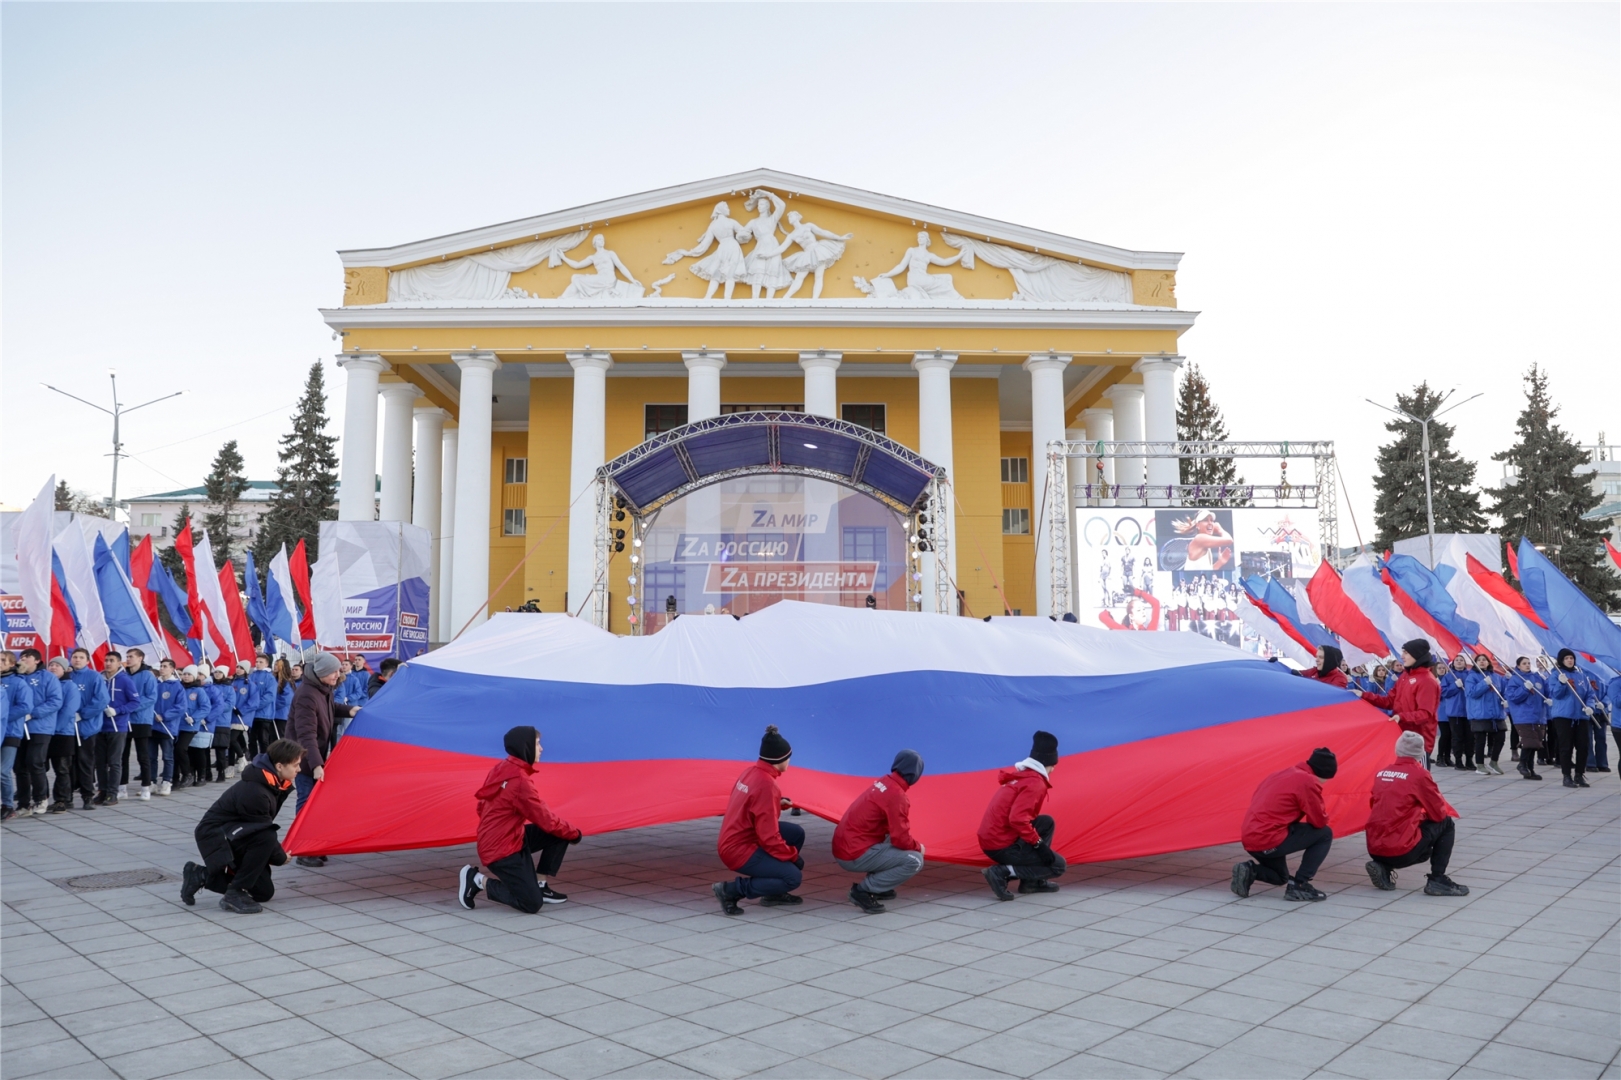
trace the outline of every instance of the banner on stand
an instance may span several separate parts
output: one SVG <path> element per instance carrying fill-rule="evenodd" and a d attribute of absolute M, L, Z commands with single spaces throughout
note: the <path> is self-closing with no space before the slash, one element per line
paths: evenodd
<path fill-rule="evenodd" d="M 320 555 L 310 575 L 317 636 L 322 647 L 348 656 L 363 655 L 372 666 L 385 658 L 410 659 L 428 650 L 430 535 L 427 529 L 401 522 L 323 521 L 320 533 Z"/>

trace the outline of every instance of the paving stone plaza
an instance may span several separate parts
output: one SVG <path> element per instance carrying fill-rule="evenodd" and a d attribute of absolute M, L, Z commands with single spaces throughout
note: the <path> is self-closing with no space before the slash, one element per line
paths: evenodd
<path fill-rule="evenodd" d="M 77 875 L 144 868 L 179 877 L 197 817 L 222 788 L 8 824 L 2 832 L 0 1070 L 4 1077 L 567 1077 L 1152 1077 L 1621 1077 L 1621 783 L 1601 773 L 1590 791 L 1442 771 L 1441 787 L 1463 815 L 1452 876 L 1473 890 L 1464 900 L 1423 897 L 1421 867 L 1405 871 L 1394 894 L 1369 887 L 1361 836 L 1338 842 L 1316 884 L 1330 894 L 1324 904 L 1288 904 L 1264 886 L 1240 902 L 1226 888 L 1237 845 L 1071 869 L 1060 893 L 997 904 L 976 872 L 931 865 L 882 916 L 864 916 L 843 898 L 850 879 L 827 852 L 832 825 L 810 819 L 805 905 L 722 917 L 707 886 L 725 875 L 714 853 L 715 819 L 592 838 L 573 850 L 556 884 L 572 901 L 531 917 L 485 902 L 469 913 L 455 903 L 455 873 L 472 848 L 334 858 L 325 868 L 277 870 L 277 895 L 261 916 L 227 915 L 206 892 L 190 910 L 179 903 L 177 881 L 88 892 L 58 884 Z"/>

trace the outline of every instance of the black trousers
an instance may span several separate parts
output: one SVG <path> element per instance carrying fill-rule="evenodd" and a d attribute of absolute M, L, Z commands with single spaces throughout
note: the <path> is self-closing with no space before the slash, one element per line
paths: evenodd
<path fill-rule="evenodd" d="M 136 757 L 138 770 L 137 777 L 140 786 L 151 786 L 153 782 L 151 733 L 152 725 L 132 725 L 122 752 L 122 764 L 119 783 L 126 786 L 131 780 L 130 755 L 132 748 Z"/>
<path fill-rule="evenodd" d="M 1584 776 L 1586 769 L 1588 726 L 1590 722 L 1586 717 L 1576 720 L 1552 716 L 1548 721 L 1549 729 L 1555 740 L 1558 766 L 1564 776 Z"/>
<path fill-rule="evenodd" d="M 48 765 L 50 758 L 50 743 L 54 736 L 41 734 L 29 737 L 20 744 L 15 771 L 18 806 L 37 805 L 49 801 Z"/>
<path fill-rule="evenodd" d="M 285 864 L 288 858 L 280 845 L 275 830 L 265 829 L 250 835 L 245 841 L 231 841 L 234 864 L 232 868 L 210 871 L 204 885 L 208 890 L 219 893 L 230 891 L 244 892 L 260 904 L 268 901 L 275 895 L 270 867 Z"/>
<path fill-rule="evenodd" d="M 486 893 L 489 899 L 529 914 L 538 913 L 543 902 L 538 878 L 555 876 L 561 865 L 570 841 L 545 832 L 536 825 L 525 825 L 523 847 L 513 854 L 494 861 L 486 866 Z"/>
<path fill-rule="evenodd" d="M 180 731 L 174 737 L 173 750 L 175 766 L 175 779 L 177 783 L 185 780 L 192 773 L 191 758 L 189 752 L 189 745 L 196 732 Z"/>
<path fill-rule="evenodd" d="M 1442 763 L 1450 763 L 1452 750 L 1451 725 L 1449 721 L 1439 723 L 1435 748 L 1435 759 Z"/>
<path fill-rule="evenodd" d="M 76 789 L 86 800 L 94 797 L 95 758 L 94 739 L 82 743 L 75 735 L 54 735 L 49 746 L 55 778 L 53 793 L 53 802 L 71 804 Z"/>
<path fill-rule="evenodd" d="M 267 751 L 271 743 L 280 737 L 276 721 L 266 718 L 254 720 L 250 730 L 249 745 L 249 759 Z"/>
<path fill-rule="evenodd" d="M 1499 760 L 1504 746 L 1505 732 L 1498 730 L 1487 732 L 1473 732 L 1476 762 L 1483 762 L 1488 759 L 1494 762 Z"/>
<path fill-rule="evenodd" d="M 231 727 L 229 741 L 229 764 L 235 765 L 244 763 L 249 760 L 246 752 L 250 729 Z"/>
<path fill-rule="evenodd" d="M 209 747 L 203 747 L 187 746 L 187 753 L 189 757 L 190 771 L 194 783 L 206 783 L 209 778 Z"/>
<path fill-rule="evenodd" d="M 95 736 L 95 768 L 100 796 L 107 797 L 116 795 L 121 780 L 121 764 L 125 757 L 124 750 L 129 736 L 128 732 L 115 731 L 111 732 L 104 731 Z"/>
<path fill-rule="evenodd" d="M 1055 826 L 1054 819 L 1048 815 L 1038 815 L 1031 824 L 1043 842 L 1040 848 L 1021 838 L 1012 845 L 1002 849 L 985 851 L 986 856 L 996 864 L 1010 866 L 1020 880 L 1043 881 L 1061 876 L 1067 868 L 1067 864 L 1061 855 L 1051 849 L 1050 845 Z M 1044 853 L 1049 853 L 1053 861 L 1049 866 L 1044 860 Z"/>
<path fill-rule="evenodd" d="M 1278 845 L 1265 851 L 1248 851 L 1258 866 L 1257 879 L 1275 886 L 1285 885 L 1290 878 L 1286 856 L 1298 852 L 1304 852 L 1293 880 L 1300 885 L 1308 884 L 1321 866 L 1330 850 L 1333 837 L 1332 830 L 1327 827 L 1317 828 L 1304 821 L 1290 824 L 1286 838 Z"/>
<path fill-rule="evenodd" d="M 1439 822 L 1425 820 L 1420 824 L 1421 838 L 1413 848 L 1403 855 L 1393 856 L 1369 855 L 1373 860 L 1390 869 L 1397 869 L 1414 865 L 1428 860 L 1430 864 L 1430 876 L 1443 876 L 1449 864 L 1455 838 L 1454 819 L 1449 817 Z"/>
<path fill-rule="evenodd" d="M 228 730 L 224 732 L 216 732 L 213 750 L 216 779 L 223 782 L 226 778 L 225 771 L 231 763 L 231 744 L 233 737 Z"/>
<path fill-rule="evenodd" d="M 1451 717 L 1447 722 L 1451 732 L 1451 741 L 1453 749 L 1453 762 L 1455 766 L 1461 764 L 1473 767 L 1476 763 L 1474 757 L 1474 742 L 1469 722 L 1466 717 Z"/>

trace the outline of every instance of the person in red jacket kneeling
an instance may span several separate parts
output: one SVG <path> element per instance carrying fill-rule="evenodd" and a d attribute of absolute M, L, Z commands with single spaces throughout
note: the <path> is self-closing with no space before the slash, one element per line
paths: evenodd
<path fill-rule="evenodd" d="M 1286 888 L 1286 901 L 1323 901 L 1327 896 L 1309 884 L 1330 851 L 1333 835 L 1328 823 L 1321 782 L 1337 774 L 1337 758 L 1328 747 L 1315 748 L 1308 760 L 1272 774 L 1260 782 L 1242 824 L 1241 842 L 1254 861 L 1237 862 L 1232 869 L 1231 890 L 1241 898 L 1247 898 L 1255 880 Z M 1289 876 L 1286 856 L 1296 852 L 1304 852 L 1296 874 Z"/>
<path fill-rule="evenodd" d="M 1049 880 L 1062 875 L 1066 868 L 1065 860 L 1050 846 L 1055 827 L 1054 818 L 1040 813 L 1051 785 L 1050 774 L 1058 762 L 1057 737 L 1041 730 L 1034 734 L 1030 756 L 998 774 L 999 787 L 988 806 L 978 831 L 979 844 L 993 864 L 982 872 L 998 901 L 1009 901 L 1015 898 L 1007 886 L 1014 877 L 1020 879 L 1019 893 L 1057 892 L 1060 887 Z"/>
<path fill-rule="evenodd" d="M 1431 865 L 1424 891 L 1427 896 L 1466 896 L 1470 890 L 1453 882 L 1446 874 L 1455 838 L 1454 818 L 1459 816 L 1440 793 L 1434 778 L 1422 763 L 1426 748 L 1421 737 L 1413 732 L 1404 732 L 1396 742 L 1397 760 L 1375 775 L 1370 802 L 1371 808 L 1365 834 L 1370 860 L 1365 867 L 1374 886 L 1387 891 L 1395 889 L 1396 870 L 1428 860 Z"/>
<path fill-rule="evenodd" d="M 885 909 L 881 901 L 895 898 L 895 889 L 920 871 L 924 864 L 923 846 L 910 835 L 908 789 L 919 781 L 924 770 L 923 758 L 909 748 L 896 754 L 889 774 L 876 780 L 849 805 L 833 834 L 832 847 L 835 859 L 843 869 L 867 875 L 850 889 L 850 901 L 867 913 L 882 913 Z"/>
<path fill-rule="evenodd" d="M 478 855 L 489 874 L 481 873 L 476 866 L 466 865 L 460 872 L 458 902 L 471 911 L 478 892 L 487 890 L 489 899 L 532 915 L 544 905 L 566 903 L 567 896 L 550 888 L 547 881 L 559 871 L 567 847 L 580 841 L 583 832 L 556 815 L 536 793 L 531 778 L 542 749 L 538 730 L 529 725 L 510 728 L 503 738 L 508 757 L 492 768 L 475 794 L 479 819 L 477 834 Z"/>
<path fill-rule="evenodd" d="M 796 824 L 780 822 L 779 814 L 791 805 L 777 787 L 776 778 L 787 770 L 792 748 L 774 725 L 769 725 L 762 739 L 758 759 L 739 776 L 732 790 L 717 843 L 718 853 L 725 866 L 741 875 L 732 881 L 714 883 L 711 889 L 726 915 L 740 915 L 739 899 L 757 898 L 766 906 L 799 904 L 803 899 L 791 892 L 801 884 L 804 862 L 801 851 L 805 841 L 805 830 Z"/>

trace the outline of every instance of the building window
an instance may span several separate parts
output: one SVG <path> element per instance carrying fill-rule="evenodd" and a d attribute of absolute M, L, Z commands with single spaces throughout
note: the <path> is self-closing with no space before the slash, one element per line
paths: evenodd
<path fill-rule="evenodd" d="M 1001 461 L 1001 479 L 1003 483 L 1029 484 L 1029 459 L 1021 457 L 1003 457 Z"/>
<path fill-rule="evenodd" d="M 504 484 L 522 484 L 527 483 L 527 458 L 506 458 L 504 466 Z M 521 532 L 514 535 L 521 535 Z"/>
<path fill-rule="evenodd" d="M 1029 535 L 1031 530 L 1030 525 L 1030 508 L 1004 508 L 1002 512 L 1002 532 L 1006 535 Z"/>
<path fill-rule="evenodd" d="M 688 408 L 687 404 L 645 404 L 644 409 L 644 441 L 683 425 L 687 424 Z"/>
<path fill-rule="evenodd" d="M 160 525 L 160 515 L 157 513 L 143 513 L 141 516 L 141 523 L 143 527 L 154 527 Z"/>
<path fill-rule="evenodd" d="M 876 578 L 873 591 L 875 595 L 887 591 L 889 586 L 888 569 L 888 532 L 885 526 L 845 526 L 842 530 L 842 559 L 847 562 L 858 561 L 862 562 L 871 561 L 877 564 Z"/>
<path fill-rule="evenodd" d="M 886 406 L 882 404 L 870 404 L 848 403 L 841 406 L 841 416 L 844 421 L 866 427 L 878 433 L 884 433 L 886 429 Z"/>
<path fill-rule="evenodd" d="M 503 511 L 503 520 L 502 535 L 507 536 L 524 536 L 526 532 L 526 512 L 524 508 L 508 508 Z"/>
<path fill-rule="evenodd" d="M 804 412 L 803 403 L 732 403 L 721 405 L 721 415 L 727 415 L 741 413 L 764 412 Z"/>

